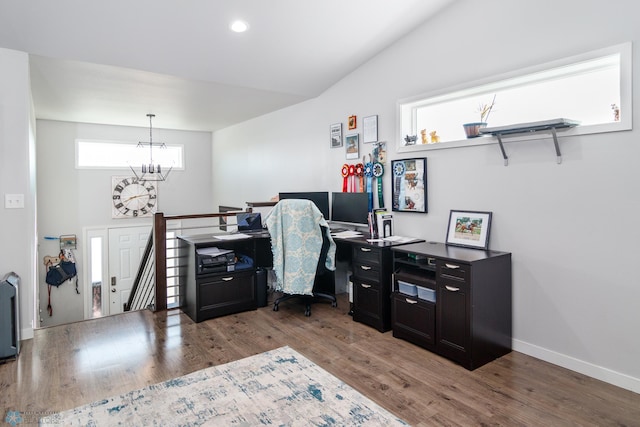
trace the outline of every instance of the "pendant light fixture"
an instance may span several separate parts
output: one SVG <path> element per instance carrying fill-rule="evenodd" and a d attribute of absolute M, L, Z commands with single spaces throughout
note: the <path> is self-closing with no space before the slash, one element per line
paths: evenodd
<path fill-rule="evenodd" d="M 153 114 L 146 114 L 149 119 L 149 141 L 147 142 L 140 141 L 137 146 L 137 148 L 143 149 L 148 146 L 149 150 L 149 162 L 142 164 L 139 171 L 136 171 L 133 166 L 129 165 L 137 180 L 152 181 L 165 181 L 172 169 L 173 165 L 163 174 L 162 168 L 160 163 L 154 163 L 153 156 L 153 150 L 154 146 L 162 149 L 167 147 L 164 143 L 153 142 L 152 131 L 152 120 L 155 115 Z"/>

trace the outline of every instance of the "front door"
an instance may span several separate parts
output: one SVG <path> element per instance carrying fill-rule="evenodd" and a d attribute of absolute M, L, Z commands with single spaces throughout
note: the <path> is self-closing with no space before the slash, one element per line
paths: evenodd
<path fill-rule="evenodd" d="M 139 226 L 137 227 L 113 228 L 109 229 L 109 276 L 110 280 L 108 284 L 109 304 L 109 314 L 112 315 L 124 312 L 123 306 L 127 302 L 151 231 L 151 226 Z"/>

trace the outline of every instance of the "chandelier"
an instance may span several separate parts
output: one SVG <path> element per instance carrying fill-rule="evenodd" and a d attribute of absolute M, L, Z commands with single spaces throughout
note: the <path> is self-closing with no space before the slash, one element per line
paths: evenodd
<path fill-rule="evenodd" d="M 137 143 L 137 148 L 145 149 L 148 145 L 149 151 L 149 163 L 142 163 L 139 171 L 136 171 L 133 166 L 129 165 L 136 178 L 141 181 L 165 181 L 172 169 L 172 165 L 163 175 L 163 173 L 160 163 L 154 163 L 153 156 L 153 150 L 154 146 L 160 148 L 167 148 L 164 143 L 153 142 L 152 133 L 152 120 L 155 114 L 146 114 L 149 119 L 149 141 L 145 142 L 141 141 Z"/>

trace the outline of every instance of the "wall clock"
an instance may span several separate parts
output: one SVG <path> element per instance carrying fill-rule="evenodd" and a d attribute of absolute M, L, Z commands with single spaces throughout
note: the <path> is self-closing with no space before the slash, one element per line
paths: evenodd
<path fill-rule="evenodd" d="M 157 210 L 157 190 L 153 182 L 139 179 L 131 176 L 112 176 L 112 218 L 151 217 Z"/>

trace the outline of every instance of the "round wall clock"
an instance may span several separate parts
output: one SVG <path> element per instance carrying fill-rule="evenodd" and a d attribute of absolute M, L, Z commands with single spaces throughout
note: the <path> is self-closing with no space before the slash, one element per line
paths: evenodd
<path fill-rule="evenodd" d="M 153 216 L 157 209 L 157 191 L 154 183 L 150 181 L 140 180 L 135 177 L 127 176 L 112 176 L 112 218 L 145 217 Z"/>

